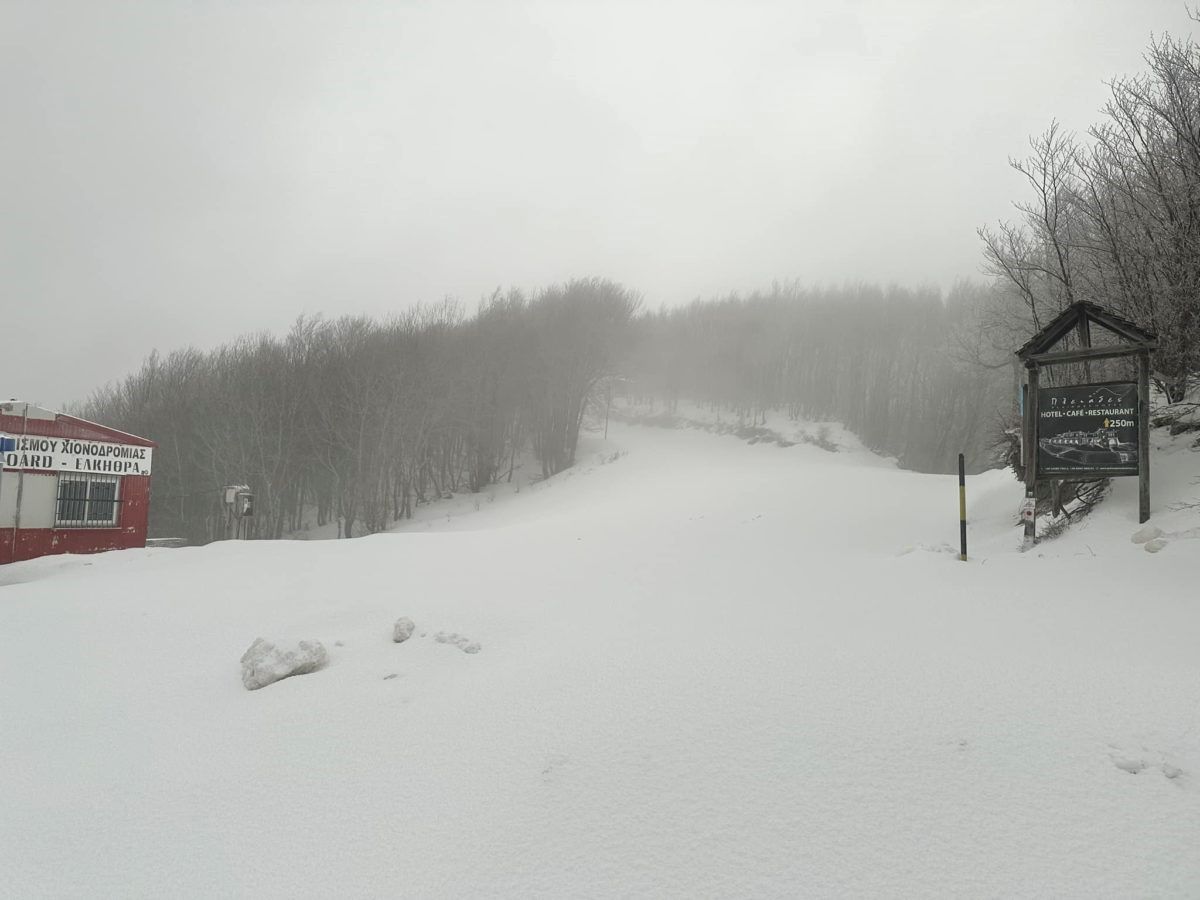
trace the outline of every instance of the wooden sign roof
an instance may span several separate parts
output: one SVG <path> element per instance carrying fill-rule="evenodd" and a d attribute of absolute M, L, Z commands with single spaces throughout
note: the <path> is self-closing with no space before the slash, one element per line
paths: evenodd
<path fill-rule="evenodd" d="M 1157 335 L 1141 328 L 1130 321 L 1094 303 L 1080 301 L 1072 304 L 1034 335 L 1016 352 L 1017 356 L 1028 363 L 1043 364 L 1076 360 L 1106 358 L 1153 350 L 1157 345 Z M 1095 324 L 1105 329 L 1122 341 L 1124 345 L 1094 348 L 1089 347 L 1071 351 L 1053 352 L 1053 348 L 1082 323 L 1088 326 Z"/>

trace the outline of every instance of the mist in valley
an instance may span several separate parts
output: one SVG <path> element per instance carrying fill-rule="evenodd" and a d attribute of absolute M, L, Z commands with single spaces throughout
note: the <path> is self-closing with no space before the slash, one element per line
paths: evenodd
<path fill-rule="evenodd" d="M 167 3 L 153 10 L 12 6 L 8 66 L 42 73 L 12 99 L 26 134 L 7 170 L 15 206 L 5 266 L 16 316 L 35 338 L 11 348 L 9 392 L 25 400 L 60 396 L 89 418 L 159 441 L 151 533 L 202 542 L 221 536 L 218 488 L 248 484 L 260 506 L 249 536 L 274 538 L 333 523 L 338 537 L 382 531 L 432 500 L 511 479 L 520 459 L 548 478 L 573 464 L 580 433 L 628 407 L 673 416 L 682 400 L 754 428 L 769 414 L 845 424 L 875 451 L 916 472 L 950 473 L 963 453 L 969 472 L 1017 464 L 1021 371 L 1011 351 L 1074 301 L 1099 302 L 1163 337 L 1154 377 L 1168 399 L 1181 400 L 1197 367 L 1197 227 L 1190 211 L 1200 186 L 1197 54 L 1186 15 L 1143 5 L 1088 12 L 1098 39 L 1056 48 L 1052 64 L 1045 34 L 1016 36 L 1029 10 L 972 11 L 913 3 L 901 21 L 887 9 L 700 6 L 635 13 L 633 6 L 363 6 L 356 18 L 322 6 L 304 7 L 276 33 L 271 8 L 197 10 Z"/>

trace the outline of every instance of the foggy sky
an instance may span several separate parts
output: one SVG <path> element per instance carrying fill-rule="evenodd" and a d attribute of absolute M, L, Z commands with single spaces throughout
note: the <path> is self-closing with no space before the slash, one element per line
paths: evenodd
<path fill-rule="evenodd" d="M 641 291 L 651 307 L 797 278 L 811 284 L 855 280 L 940 285 L 979 275 L 978 226 L 1008 215 L 1023 186 L 1005 164 L 1055 117 L 1078 132 L 1097 120 L 1110 76 L 1138 71 L 1152 31 L 1186 35 L 1193 27 L 1178 0 L 941 2 L 388 2 L 0 2 L 0 277 L 3 344 L 0 395 L 60 405 L 136 368 L 149 350 L 213 345 L 249 330 L 284 330 L 298 314 L 384 313 L 418 302 L 456 296 L 469 307 L 498 285 L 534 288 L 575 276 L 604 275 Z"/>

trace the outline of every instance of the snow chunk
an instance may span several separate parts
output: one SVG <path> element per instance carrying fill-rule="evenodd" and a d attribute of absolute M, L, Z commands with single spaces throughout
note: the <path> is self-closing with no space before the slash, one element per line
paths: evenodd
<path fill-rule="evenodd" d="M 260 637 L 255 640 L 241 658 L 243 684 L 249 690 L 256 690 L 289 676 L 311 673 L 323 667 L 328 661 L 327 651 L 319 641 L 300 641 L 293 646 L 279 647 Z"/>
<path fill-rule="evenodd" d="M 401 643 L 409 639 L 415 631 L 415 624 L 409 617 L 401 617 L 394 623 L 393 638 L 394 642 Z"/>
<path fill-rule="evenodd" d="M 1161 537 L 1163 533 L 1161 529 L 1153 525 L 1146 525 L 1131 536 L 1131 541 L 1136 544 L 1144 544 Z"/>
<path fill-rule="evenodd" d="M 1160 538 L 1156 538 L 1145 543 L 1144 548 L 1147 552 L 1156 553 L 1165 548 L 1169 542 L 1164 539 Z"/>

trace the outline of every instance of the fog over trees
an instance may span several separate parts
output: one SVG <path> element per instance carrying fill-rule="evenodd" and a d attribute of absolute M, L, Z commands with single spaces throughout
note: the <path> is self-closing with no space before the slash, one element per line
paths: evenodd
<path fill-rule="evenodd" d="M 1115 79 L 1101 120 L 1079 137 L 1055 123 L 1032 141 L 1030 156 L 1010 162 L 1029 184 L 1014 221 L 980 229 L 987 283 L 960 283 L 949 291 L 849 283 L 832 288 L 786 283 L 745 295 L 698 300 L 683 308 L 645 309 L 635 287 L 600 278 L 579 279 L 531 293 L 499 290 L 469 314 L 453 303 L 418 308 L 383 322 L 367 318 L 301 319 L 285 337 L 247 336 L 209 353 L 188 349 L 149 357 L 138 372 L 92 396 L 82 414 L 158 441 L 151 530 L 201 541 L 219 536 L 218 487 L 245 481 L 258 496 L 252 537 L 278 537 L 299 527 L 308 510 L 321 523 L 337 520 L 343 536 L 381 530 L 429 499 L 510 479 L 520 454 L 531 451 L 546 478 L 572 465 L 585 419 L 612 393 L 670 408 L 682 400 L 709 404 L 753 424 L 775 409 L 799 418 L 842 421 L 872 447 L 908 467 L 929 472 L 950 472 L 960 451 L 974 471 L 1000 464 L 1015 418 L 1019 372 L 1011 351 L 1073 301 L 1099 302 L 1160 336 L 1152 374 L 1167 399 L 1180 401 L 1200 370 L 1200 47 L 1166 36 L 1150 45 L 1143 73 Z M 1121 364 L 1091 364 L 1090 377 Z"/>
<path fill-rule="evenodd" d="M 589 278 L 550 288 L 530 298 L 516 291 L 492 296 L 470 318 L 452 304 L 418 309 L 383 323 L 353 316 L 332 321 L 302 320 L 283 339 L 267 335 L 245 338 L 206 354 L 191 349 L 149 358 L 138 372 L 94 395 L 83 414 L 158 440 L 151 529 L 201 542 L 221 536 L 220 486 L 245 482 L 255 491 L 257 506 L 250 537 L 273 538 L 300 527 L 303 514 L 311 507 L 319 524 L 338 519 L 342 536 L 379 531 L 392 520 L 411 515 L 414 504 L 511 477 L 515 456 L 529 445 L 547 477 L 572 464 L 587 399 L 600 379 L 613 373 L 618 353 L 626 344 L 638 297 L 612 282 Z"/>
<path fill-rule="evenodd" d="M 995 448 L 1012 388 L 1010 369 L 982 365 L 966 344 L 989 292 L 981 286 L 963 284 L 944 297 L 938 292 L 862 285 L 831 289 L 778 286 L 746 297 L 705 302 L 643 318 L 634 369 L 642 383 L 669 402 L 684 398 L 707 401 L 754 420 L 770 410 L 785 410 L 794 418 L 841 421 L 877 451 L 897 457 L 902 466 L 928 472 L 951 472 L 961 451 L 975 471 L 996 464 Z"/>
<path fill-rule="evenodd" d="M 251 535 L 275 538 L 300 527 L 307 510 L 319 525 L 338 519 L 343 536 L 379 531 L 430 499 L 511 479 L 517 456 L 529 449 L 547 478 L 572 464 L 589 405 L 597 417 L 612 393 L 672 409 L 682 399 L 705 403 L 754 424 L 770 410 L 786 410 L 791 417 L 843 421 L 871 446 L 920 471 L 949 471 L 962 451 L 975 471 L 992 465 L 1013 378 L 1009 366 L 983 366 L 965 345 L 992 293 L 982 286 L 962 285 L 944 299 L 937 292 L 858 286 L 823 290 L 784 285 L 745 297 L 696 302 L 684 308 L 640 313 L 637 294 L 608 280 L 588 279 L 551 287 L 529 298 L 517 290 L 491 296 L 470 316 L 453 304 L 421 308 L 383 323 L 364 318 L 300 320 L 286 337 L 250 336 L 206 354 L 191 349 L 149 358 L 138 372 L 93 396 L 84 415 L 158 440 L 152 528 L 198 542 L 221 536 L 220 486 L 245 482 L 255 491 L 258 507 Z"/>

